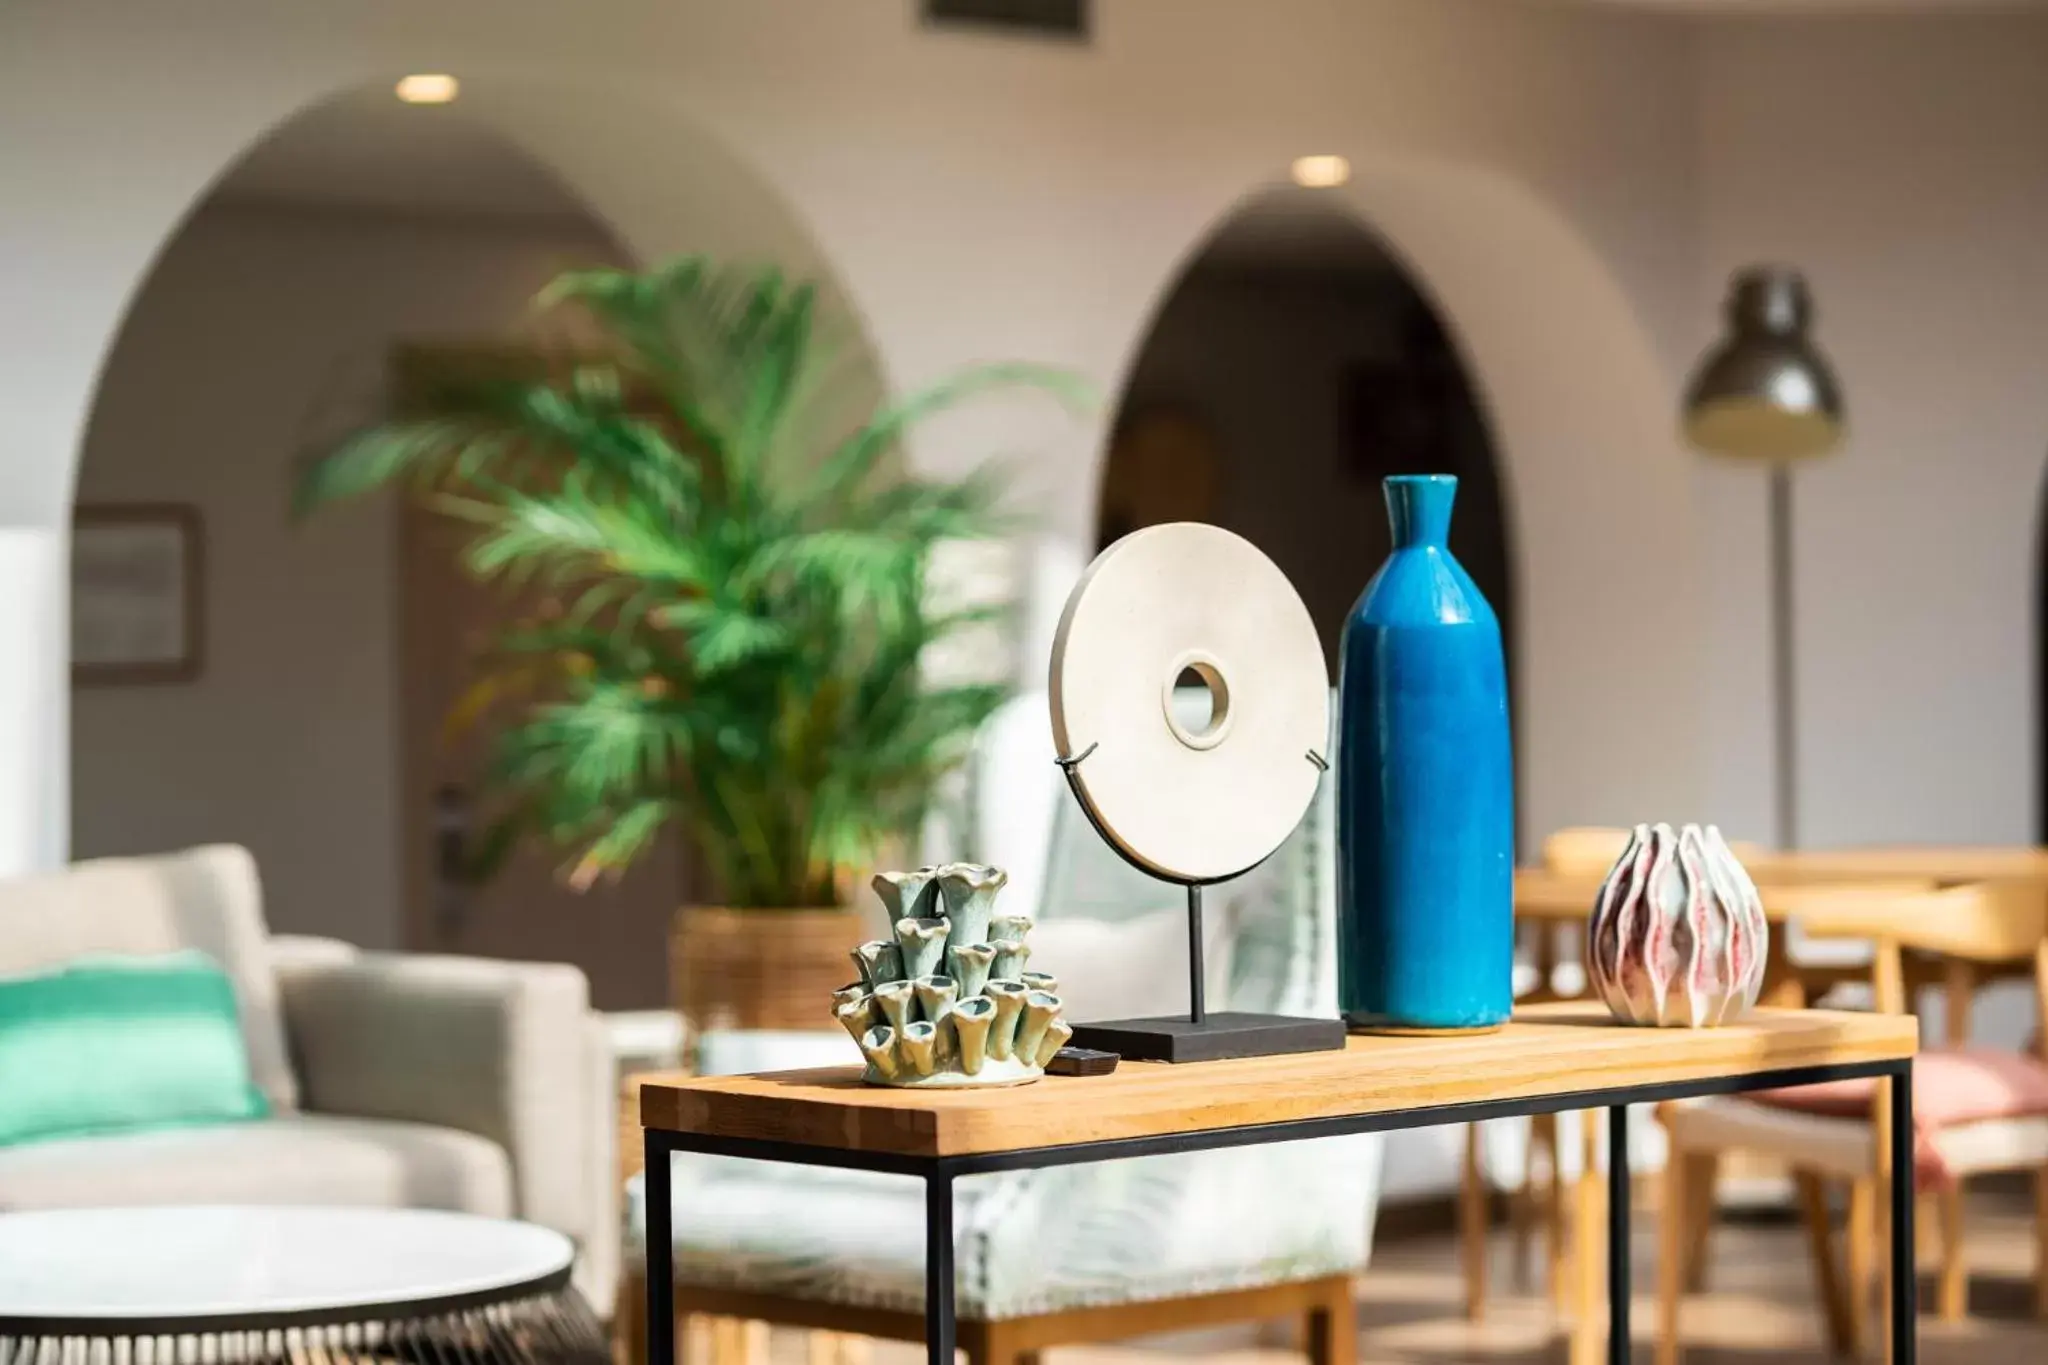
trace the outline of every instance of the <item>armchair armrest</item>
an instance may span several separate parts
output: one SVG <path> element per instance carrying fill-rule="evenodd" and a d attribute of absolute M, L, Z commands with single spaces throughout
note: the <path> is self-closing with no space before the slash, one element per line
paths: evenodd
<path fill-rule="evenodd" d="M 565 1232 L 597 1258 L 615 1257 L 617 1197 L 610 1067 L 583 973 L 571 966 L 439 956 L 366 953 L 350 957 L 327 954 L 281 955 L 276 967 L 304 1108 L 317 1112 L 423 1122 L 470 1132 L 499 1143 L 510 1157 L 518 1216 Z"/>

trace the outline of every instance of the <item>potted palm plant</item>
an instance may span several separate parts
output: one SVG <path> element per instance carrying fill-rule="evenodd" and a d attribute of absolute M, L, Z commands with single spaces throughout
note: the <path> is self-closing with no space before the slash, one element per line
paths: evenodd
<path fill-rule="evenodd" d="M 837 403 L 815 289 L 771 270 L 726 268 L 693 256 L 650 271 L 580 270 L 554 281 L 540 305 L 578 311 L 603 340 L 590 357 L 552 375 L 448 383 L 417 410 L 353 435 L 312 466 L 299 492 L 305 508 L 400 483 L 467 527 L 463 566 L 480 578 L 546 588 L 548 608 L 508 622 L 482 664 L 482 687 L 525 689 L 491 773 L 497 850 L 534 836 L 565 849 L 564 875 L 579 886 L 622 871 L 679 821 L 714 892 L 710 904 L 681 908 L 672 937 L 671 980 L 680 1006 L 699 1027 L 810 1027 L 850 969 L 845 952 L 864 936 L 849 903 L 850 875 L 916 835 L 940 783 L 1002 696 L 995 683 L 937 683 L 919 665 L 933 646 L 996 609 L 940 610 L 927 586 L 935 546 L 999 532 L 998 481 L 986 471 L 953 480 L 907 477 L 894 464 L 900 437 L 919 420 L 992 387 L 1023 385 L 1075 393 L 1063 372 L 1022 364 L 978 366 L 831 430 Z"/>

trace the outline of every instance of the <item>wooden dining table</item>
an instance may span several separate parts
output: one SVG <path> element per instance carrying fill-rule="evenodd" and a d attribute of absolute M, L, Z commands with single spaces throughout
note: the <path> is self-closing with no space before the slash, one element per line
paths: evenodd
<path fill-rule="evenodd" d="M 2048 905 L 2048 847 L 1926 845 L 1827 849 L 1753 853 L 1743 858 L 1773 930 L 1767 948 L 1760 1003 L 1797 1007 L 1841 980 L 1862 978 L 1860 971 L 1792 960 L 1787 926 L 1797 923 L 1816 936 L 1826 934 L 1829 905 L 1843 898 L 1905 894 L 1974 882 L 2019 882 L 2039 886 Z M 1517 870 L 1513 901 L 1517 923 L 1564 927 L 1585 925 L 1606 870 L 1535 868 Z M 1530 998 L 1555 998 L 1552 984 L 1558 959 L 1558 934 L 1543 932 L 1534 945 L 1540 984 Z"/>
<path fill-rule="evenodd" d="M 2002 899 L 2010 914 L 2027 916 L 2035 939 L 2048 930 L 2048 847 L 1906 846 L 1754 853 L 1743 858 L 1771 927 L 1759 1004 L 1795 1008 L 1810 1005 L 1837 983 L 1868 980 L 1868 967 L 1796 961 L 1791 953 L 1794 923 L 1815 936 L 1826 937 L 1831 907 L 1848 907 L 1864 897 L 1918 894 L 1973 882 L 2029 883 L 2043 894 Z M 1517 995 L 1518 1003 L 1568 998 L 1558 990 L 1557 971 L 1563 951 L 1582 952 L 1584 928 L 1608 870 L 1533 867 L 1516 870 L 1513 905 L 1518 927 L 1537 926 L 1531 961 L 1538 975 L 1533 988 Z M 1593 1300 L 1595 1270 L 1604 1249 L 1604 1230 L 1597 1215 L 1600 1192 L 1592 1127 L 1587 1127 L 1575 1205 L 1574 1292 L 1583 1315 Z M 1966 1037 L 1969 1001 L 1977 984 L 2003 973 L 1925 957 L 1907 965 L 1909 987 L 1943 984 L 1947 986 L 1947 1037 Z M 1596 1361 L 1597 1344 L 1583 1327 L 1574 1331 L 1568 1358 L 1575 1365 Z M 1468 1182 L 1474 1178 L 1474 1144 L 1468 1142 Z M 2014 973 L 2031 972 L 2031 963 L 2015 962 Z M 1568 929 L 1580 931 L 1575 942 L 1565 943 Z"/>
<path fill-rule="evenodd" d="M 1765 957 L 1760 1003 L 1796 1007 L 1807 1003 L 1816 985 L 1831 984 L 1839 969 L 1797 964 L 1790 958 L 1788 924 L 1802 920 L 1817 928 L 1831 897 L 1906 894 L 1934 889 L 1953 880 L 1908 872 L 1866 871 L 1803 863 L 1776 855 L 1747 864 L 1771 929 Z M 1548 929 L 1585 926 L 1606 873 L 1529 868 L 1515 872 L 1514 909 L 1518 925 L 1538 924 Z M 1539 980 L 1532 998 L 1553 998 L 1559 947 L 1556 932 L 1540 933 L 1533 950 Z"/>

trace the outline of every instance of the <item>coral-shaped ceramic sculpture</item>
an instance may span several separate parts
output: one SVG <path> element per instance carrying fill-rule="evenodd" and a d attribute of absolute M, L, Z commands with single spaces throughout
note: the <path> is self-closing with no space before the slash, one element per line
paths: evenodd
<path fill-rule="evenodd" d="M 1626 848 L 1601 886 L 1589 923 L 1587 961 L 1590 978 L 1614 1017 L 1626 1023 L 1665 1027 L 1709 1027 L 1734 1021 L 1754 1005 L 1761 985 L 1769 930 L 1755 886 L 1716 828 L 1687 825 L 1675 833 L 1667 824 L 1635 825 Z"/>
<path fill-rule="evenodd" d="M 1011 1086 L 1036 1080 L 1074 1031 L 1063 1018 L 1056 980 L 1043 972 L 1027 971 L 1029 916 L 995 914 L 995 900 L 1008 878 L 1002 870 L 977 864 L 954 863 L 912 871 L 878 873 L 872 883 L 889 911 L 894 936 L 864 944 L 852 954 L 861 980 L 833 993 L 833 1014 L 854 1038 L 868 1064 L 863 1078 L 870 1084 L 917 1087 Z"/>

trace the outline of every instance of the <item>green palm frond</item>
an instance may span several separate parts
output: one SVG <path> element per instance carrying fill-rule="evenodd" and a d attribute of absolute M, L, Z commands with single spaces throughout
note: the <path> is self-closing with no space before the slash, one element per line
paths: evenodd
<path fill-rule="evenodd" d="M 464 560 L 478 577 L 490 577 L 516 564 L 534 565 L 557 576 L 601 575 L 669 585 L 679 590 L 706 591 L 710 585 L 713 563 L 700 547 L 679 538 L 645 507 L 595 497 L 573 476 L 555 493 L 533 496 L 508 490 L 497 495 L 497 513 L 469 545 Z"/>
<path fill-rule="evenodd" d="M 806 282 L 689 256 L 647 271 L 600 269 L 565 273 L 541 293 L 537 307 L 579 310 L 604 338 L 599 352 L 552 375 L 456 377 L 433 386 L 415 413 L 350 436 L 310 470 L 297 493 L 302 509 L 402 486 L 467 531 L 465 569 L 514 593 L 546 591 L 549 605 L 504 626 L 474 695 L 519 701 L 491 774 L 502 809 L 492 862 L 502 862 L 514 838 L 542 837 L 567 851 L 577 885 L 625 869 L 674 821 L 684 824 L 728 903 L 772 907 L 829 903 L 843 874 L 919 828 L 936 790 L 1003 696 L 996 686 L 934 684 L 925 675 L 928 652 L 960 631 L 1002 620 L 1003 606 L 938 607 L 926 590 L 935 546 L 1006 534 L 1002 472 L 991 465 L 959 479 L 913 478 L 896 468 L 903 437 L 922 420 L 1000 389 L 1036 389 L 1077 405 L 1085 388 L 1068 373 L 1025 363 L 976 366 L 847 422 L 845 329 Z"/>
<path fill-rule="evenodd" d="M 728 603 L 704 599 L 660 608 L 656 614 L 660 621 L 686 632 L 695 670 L 707 677 L 784 653 L 796 642 L 790 627 L 774 619 L 753 615 Z"/>
<path fill-rule="evenodd" d="M 1046 366 L 1013 363 L 986 365 L 962 372 L 889 404 L 843 441 L 821 467 L 810 496 L 823 501 L 843 496 L 872 477 L 879 460 L 897 448 L 910 429 L 922 422 L 981 394 L 1008 388 L 1029 388 L 1047 391 L 1078 410 L 1093 403 L 1090 387 L 1070 373 Z"/>

